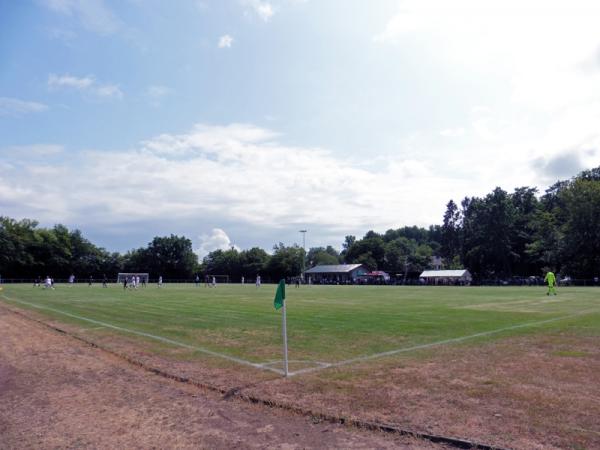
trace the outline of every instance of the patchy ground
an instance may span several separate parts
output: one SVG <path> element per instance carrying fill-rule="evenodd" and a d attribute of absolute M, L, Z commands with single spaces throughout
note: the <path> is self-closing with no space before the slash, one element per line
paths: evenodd
<path fill-rule="evenodd" d="M 438 449 L 443 447 L 408 437 L 359 430 L 326 423 L 313 423 L 307 418 L 284 411 L 251 404 L 235 399 L 226 401 L 219 395 L 155 375 L 99 350 L 17 315 L 0 305 L 0 449 L 111 448 L 276 448 L 285 449 L 308 448 L 423 448 Z"/>
<path fill-rule="evenodd" d="M 179 350 L 164 351 L 160 345 L 102 329 L 82 329 L 73 325 L 55 323 L 63 329 L 154 368 L 220 389 L 238 388 L 238 393 L 317 413 L 388 424 L 417 432 L 456 437 L 512 449 L 600 449 L 600 346 L 596 335 L 558 333 L 542 335 L 534 334 L 469 345 L 450 345 L 415 354 L 391 358 L 284 379 L 277 375 Z M 307 418 L 284 411 L 249 404 L 238 399 L 226 401 L 219 395 L 154 376 L 121 360 L 8 312 L 6 307 L 0 307 L 0 420 L 0 436 L 7 436 L 9 447 L 43 447 L 194 447 L 227 448 L 235 447 L 314 448 L 440 448 L 429 442 L 376 433 L 364 432 L 323 423 L 314 424 Z M 27 316 L 50 320 L 27 310 Z"/>
<path fill-rule="evenodd" d="M 473 346 L 446 346 L 416 358 L 391 358 L 374 366 L 372 362 L 346 370 L 328 370 L 294 379 L 295 384 L 276 382 L 258 385 L 248 390 L 255 395 L 344 416 L 352 416 L 426 433 L 460 437 L 487 444 L 517 449 L 600 449 L 600 345 L 597 337 L 557 334 L 514 338 Z"/>

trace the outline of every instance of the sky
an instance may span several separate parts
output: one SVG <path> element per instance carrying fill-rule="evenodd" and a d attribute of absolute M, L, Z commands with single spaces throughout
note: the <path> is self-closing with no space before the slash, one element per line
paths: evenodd
<path fill-rule="evenodd" d="M 0 215 L 38 220 L 41 226 L 63 225 L 81 230 L 88 239 L 112 252 L 144 247 L 155 236 L 186 235 L 201 258 L 217 248 L 269 248 L 278 243 L 303 245 L 300 230 L 306 230 L 306 248 L 330 245 L 340 249 L 345 236 L 406 226 L 440 224 L 448 201 L 485 195 L 498 186 L 508 191 L 520 186 L 537 186 L 541 194 L 549 185 L 600 164 L 600 2 L 589 0 L 373 0 L 181 0 L 173 3 L 156 0 L 0 0 Z"/>

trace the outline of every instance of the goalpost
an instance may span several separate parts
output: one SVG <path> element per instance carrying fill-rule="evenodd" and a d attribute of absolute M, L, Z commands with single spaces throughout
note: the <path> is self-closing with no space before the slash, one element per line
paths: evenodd
<path fill-rule="evenodd" d="M 216 284 L 228 284 L 229 282 L 229 275 L 217 274 L 209 274 L 207 275 L 206 276 L 206 281 L 208 281 L 208 283 L 212 283 L 212 279 L 214 276 Z"/>
<path fill-rule="evenodd" d="M 128 283 L 129 284 L 133 278 L 134 277 L 139 277 L 139 281 L 143 284 L 147 284 L 149 279 L 149 274 L 147 273 L 118 273 L 117 283 L 123 283 L 126 279 Z"/>

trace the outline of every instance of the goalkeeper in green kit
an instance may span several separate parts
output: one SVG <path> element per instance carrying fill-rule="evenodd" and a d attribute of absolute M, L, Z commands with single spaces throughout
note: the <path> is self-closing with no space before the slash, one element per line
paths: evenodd
<path fill-rule="evenodd" d="M 544 281 L 547 282 L 548 286 L 548 290 L 547 295 L 550 295 L 551 291 L 554 295 L 557 295 L 555 287 L 556 285 L 556 279 L 555 275 L 552 271 L 548 271 L 545 276 Z"/>

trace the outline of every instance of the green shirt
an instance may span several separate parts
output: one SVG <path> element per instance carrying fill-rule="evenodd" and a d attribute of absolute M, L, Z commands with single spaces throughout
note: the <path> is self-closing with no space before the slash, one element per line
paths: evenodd
<path fill-rule="evenodd" d="M 556 284 L 556 280 L 555 276 L 553 272 L 547 272 L 547 273 L 544 280 L 545 281 L 550 285 L 552 285 Z"/>

